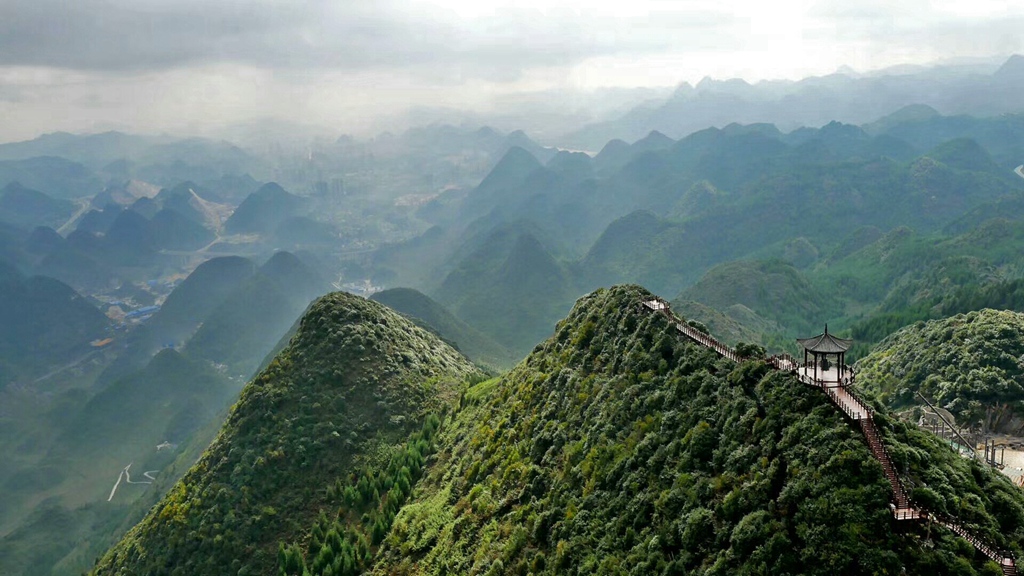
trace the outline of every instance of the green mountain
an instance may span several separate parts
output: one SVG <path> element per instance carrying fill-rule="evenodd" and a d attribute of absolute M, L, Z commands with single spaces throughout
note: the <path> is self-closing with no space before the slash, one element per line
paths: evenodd
<path fill-rule="evenodd" d="M 91 196 L 102 191 L 104 187 L 101 179 L 92 171 L 81 164 L 60 157 L 50 156 L 38 156 L 15 160 L 0 160 L 0 188 L 17 181 L 28 188 L 39 191 L 51 197 L 64 199 Z"/>
<path fill-rule="evenodd" d="M 1024 270 L 1024 223 L 995 217 L 972 227 L 959 223 L 950 227 L 957 235 L 919 235 L 906 228 L 898 228 L 844 257 L 824 262 L 808 272 L 808 276 L 817 289 L 832 294 L 844 303 L 851 333 L 855 341 L 852 357 L 859 358 L 870 352 L 871 347 L 899 328 L 921 321 L 990 308 L 1024 311 L 1024 296 L 1021 291 L 1020 270 Z"/>
<path fill-rule="evenodd" d="M 594 156 L 594 162 L 595 170 L 602 174 L 614 173 L 622 168 L 633 157 L 633 151 L 628 143 L 620 139 L 612 139 L 603 146 L 598 154 Z"/>
<path fill-rule="evenodd" d="M 47 233 L 49 240 L 43 244 L 30 244 L 30 249 L 37 246 L 42 255 L 35 267 L 35 272 L 40 275 L 52 277 L 83 290 L 101 288 L 109 285 L 110 281 L 114 276 L 112 267 L 98 260 L 92 255 L 75 246 L 73 242 L 61 238 L 57 240 Z M 74 232 L 71 236 L 83 233 Z M 36 236 L 37 240 L 41 238 Z"/>
<path fill-rule="evenodd" d="M 245 258 L 234 256 L 212 258 L 201 264 L 169 294 L 158 311 L 147 321 L 129 333 L 126 348 L 105 371 L 103 380 L 111 381 L 141 369 L 161 348 L 185 346 L 212 313 L 220 307 L 242 287 L 257 271 L 256 264 Z M 262 316 L 250 311 L 249 315 L 255 320 Z M 282 334 L 264 335 L 275 339 Z M 209 357 L 218 358 L 214 352 Z"/>
<path fill-rule="evenodd" d="M 665 316 L 644 311 L 638 303 L 653 296 L 635 285 L 600 290 L 581 299 L 553 334 L 507 375 L 465 388 L 454 406 L 460 380 L 474 373 L 455 351 L 386 308 L 353 296 L 333 293 L 315 303 L 290 344 L 244 392 L 220 435 L 201 460 L 142 521 L 96 565 L 95 574 L 163 573 L 396 574 L 653 574 L 999 574 L 996 567 L 939 524 L 893 521 L 889 506 L 890 486 L 860 433 L 821 392 L 757 361 L 736 365 L 678 335 Z M 995 545 L 1019 550 L 1024 538 L 1024 497 L 1005 476 L 952 452 L 941 441 L 894 418 L 880 405 L 874 418 L 895 463 L 934 511 L 958 516 Z"/>
<path fill-rule="evenodd" d="M 163 442 L 178 444 L 188 439 L 193 432 L 208 421 L 234 398 L 238 388 L 221 375 L 200 363 L 188 359 L 172 349 L 159 351 L 143 370 L 113 382 L 86 403 L 74 423 L 68 426 L 64 435 L 55 445 L 50 456 L 60 462 L 85 458 L 107 460 L 110 465 L 109 470 L 116 470 L 119 462 L 128 462 L 143 455 L 157 457 L 154 447 Z M 145 460 L 136 460 L 148 471 Z"/>
<path fill-rule="evenodd" d="M 232 234 L 252 233 L 263 234 L 270 234 L 282 223 L 296 213 L 301 203 L 300 199 L 286 191 L 276 183 L 269 183 L 262 186 L 243 200 L 230 217 L 225 221 L 224 226 L 225 231 Z"/>
<path fill-rule="evenodd" d="M 949 533 L 920 524 L 897 528 L 888 509 L 888 485 L 857 429 L 849 425 L 820 392 L 758 364 L 733 365 L 675 335 L 663 316 L 639 312 L 637 302 L 651 295 L 636 287 L 619 287 L 585 296 L 552 336 L 504 378 L 473 387 L 463 397 L 462 410 L 442 427 L 438 462 L 415 489 L 413 501 L 402 508 L 374 561 L 373 574 L 591 574 L 595 573 L 692 574 L 990 574 L 993 569 Z M 935 439 L 886 419 L 886 440 L 899 462 L 942 492 L 940 505 L 955 507 L 961 495 L 970 502 L 979 526 L 1020 546 L 1023 498 L 1007 479 L 955 455 Z"/>
<path fill-rule="evenodd" d="M 884 340 L 867 356 L 857 363 L 858 378 L 893 408 L 903 408 L 923 404 L 917 396 L 918 392 L 953 413 L 961 424 L 970 427 L 980 426 L 983 430 L 1021 434 L 1020 414 L 1024 413 L 1024 327 L 1024 313 L 986 309 L 927 322 L 919 322 L 901 329 Z"/>
<path fill-rule="evenodd" d="M 80 572 L 130 528 L 198 458 L 225 419 L 227 404 L 236 399 L 242 384 L 300 316 L 312 298 L 326 289 L 326 282 L 293 255 L 279 252 L 258 268 L 251 261 L 239 258 L 220 259 L 203 265 L 179 286 L 159 313 L 129 334 L 126 347 L 122 343 L 92 354 L 57 384 L 48 380 L 45 400 L 27 388 L 17 387 L 1 401 L 13 414 L 0 411 L 0 454 L 8 464 L 0 473 L 0 484 L 6 496 L 0 504 L 0 565 L 13 574 Z M 119 477 L 127 464 L 133 465 L 129 476 Z M 177 350 L 163 346 L 172 342 L 178 345 Z M 182 340 L 167 340 L 177 334 Z"/>
<path fill-rule="evenodd" d="M 498 368 L 509 368 L 516 360 L 509 350 L 481 332 L 456 317 L 442 305 L 417 290 L 406 288 L 395 288 L 372 294 L 371 299 L 410 317 L 414 322 L 436 333 L 475 362 Z"/>
<path fill-rule="evenodd" d="M 113 181 L 105 187 L 103 191 L 95 195 L 90 201 L 90 205 L 95 208 L 102 208 L 110 204 L 114 204 L 138 209 L 147 204 L 156 205 L 151 196 L 157 191 L 154 185 L 144 182 L 130 179 L 119 182 Z M 152 213 L 147 214 L 138 210 L 148 217 L 152 217 Z"/>
<path fill-rule="evenodd" d="M 189 339 L 185 349 L 190 356 L 225 365 L 232 375 L 239 375 L 243 378 L 249 377 L 268 353 L 299 317 L 313 299 L 327 291 L 329 285 L 312 269 L 288 252 L 278 252 L 211 310 L 193 336 Z"/>
<path fill-rule="evenodd" d="M 801 272 L 788 263 L 778 260 L 762 261 L 735 261 L 719 265 L 711 269 L 697 282 L 679 294 L 676 301 L 695 301 L 724 312 L 734 305 L 740 305 L 752 311 L 757 315 L 786 327 L 791 334 L 820 328 L 820 324 L 837 314 L 837 303 L 815 288 Z"/>
<path fill-rule="evenodd" d="M 14 181 L 0 190 L 0 220 L 24 229 L 30 230 L 38 226 L 45 226 L 56 228 L 65 223 L 75 210 L 75 205 L 71 201 L 52 198 L 40 192 L 25 187 Z"/>
<path fill-rule="evenodd" d="M 148 328 L 162 339 L 166 343 L 180 343 L 189 337 L 200 323 L 218 306 L 256 272 L 256 265 L 248 259 L 235 256 L 212 258 L 199 266 L 168 296 L 160 310 L 148 324 Z"/>
<path fill-rule="evenodd" d="M 461 210 L 464 217 L 470 219 L 483 215 L 500 205 L 507 204 L 510 200 L 520 196 L 520 187 L 532 173 L 542 167 L 541 163 L 527 151 L 517 146 L 510 148 L 479 185 L 466 198 Z"/>
<path fill-rule="evenodd" d="M 0 444 L 7 466 L 0 479 L 5 498 L 1 509 L 5 519 L 3 536 L 0 540 L 0 562 L 10 574 L 61 573 L 54 567 L 63 560 L 82 570 L 130 526 L 115 527 L 130 519 L 133 524 L 143 516 L 131 507 L 135 502 L 153 501 L 151 481 L 154 476 L 174 475 L 174 461 L 184 453 L 183 448 L 217 417 L 237 395 L 239 386 L 203 363 L 189 360 L 173 350 L 163 350 L 139 371 L 87 388 L 87 377 L 72 382 L 78 386 L 54 395 L 50 403 L 28 402 L 14 393 L 4 398 L 28 413 L 2 417 L 4 436 Z M 80 559 L 69 555 L 74 548 L 89 549 L 94 556 Z M 119 475 L 127 465 L 132 465 L 127 480 Z M 91 531 L 89 538 L 71 536 L 82 531 Z M 41 542 L 32 528 L 50 537 Z M 55 525 L 54 517 L 63 518 Z"/>
<path fill-rule="evenodd" d="M 410 479 L 420 471 L 437 423 L 437 417 L 456 403 L 463 380 L 478 373 L 461 355 L 428 332 L 375 302 L 336 292 L 317 300 L 306 314 L 288 347 L 244 390 L 217 439 L 198 462 L 137 527 L 98 562 L 94 574 L 159 573 L 222 574 L 226 572 L 262 574 L 276 572 L 280 541 L 297 540 L 323 509 L 341 497 L 333 488 L 360 476 L 366 488 L 368 474 L 375 488 L 366 492 L 367 517 L 378 524 L 382 521 L 376 510 L 392 510 L 408 492 Z M 396 470 L 398 483 L 377 484 L 375 477 L 391 470 L 387 462 L 396 457 L 409 464 Z M 343 519 L 357 530 L 361 524 L 359 515 Z M 365 549 L 368 536 L 361 532 L 357 543 Z"/>
<path fill-rule="evenodd" d="M 568 310 L 577 295 L 570 272 L 549 253 L 525 225 L 518 224 L 500 228 L 487 238 L 485 242 L 460 262 L 433 295 L 457 316 L 517 354 L 525 353 L 550 330 L 552 319 L 557 318 Z"/>
<path fill-rule="evenodd" d="M 57 280 L 41 276 L 26 277 L 5 263 L 0 261 L 0 390 L 13 380 L 40 372 L 57 364 L 67 363 L 91 351 L 89 341 L 107 337 L 110 322 L 97 308 L 67 285 Z"/>
<path fill-rule="evenodd" d="M 193 182 L 183 182 L 173 187 L 162 189 L 154 199 L 164 209 L 171 210 L 200 225 L 204 225 L 216 229 L 220 224 L 218 217 L 210 213 L 206 206 L 206 198 L 212 194 Z"/>
<path fill-rule="evenodd" d="M 98 209 L 91 209 L 78 220 L 76 224 L 75 230 L 97 234 L 105 234 L 123 210 L 122 206 L 112 203 L 108 203 Z M 137 213 L 146 217 L 150 216 L 147 212 L 142 210 L 136 210 Z"/>
<path fill-rule="evenodd" d="M 109 204 L 101 210 L 91 210 L 79 220 L 76 230 L 103 235 L 101 256 L 116 265 L 132 261 L 132 254 L 140 253 L 145 263 L 157 249 L 180 250 L 196 250 L 215 240 L 215 233 L 205 225 L 204 214 L 198 214 L 183 200 L 177 204 L 184 204 L 186 208 L 175 207 L 174 199 L 190 194 L 188 189 L 176 196 L 164 196 L 166 207 L 144 196 L 127 209 L 115 204 Z"/>
<path fill-rule="evenodd" d="M 976 140 L 969 138 L 958 138 L 943 143 L 929 152 L 927 156 L 959 170 L 964 170 L 982 172 L 995 172 L 999 169 L 987 151 Z"/>
<path fill-rule="evenodd" d="M 216 238 L 215 233 L 193 220 L 172 209 L 164 208 L 158 212 L 150 219 L 149 226 L 150 235 L 155 245 L 162 249 L 177 250 L 197 250 L 209 244 Z"/>

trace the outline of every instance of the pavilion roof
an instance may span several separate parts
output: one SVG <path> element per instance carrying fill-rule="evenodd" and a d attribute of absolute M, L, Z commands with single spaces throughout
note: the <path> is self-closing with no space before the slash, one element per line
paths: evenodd
<path fill-rule="evenodd" d="M 797 339 L 797 342 L 806 350 L 812 352 L 832 354 L 846 352 L 851 346 L 854 340 L 838 338 L 828 333 L 827 324 L 825 330 L 822 334 L 809 338 Z"/>

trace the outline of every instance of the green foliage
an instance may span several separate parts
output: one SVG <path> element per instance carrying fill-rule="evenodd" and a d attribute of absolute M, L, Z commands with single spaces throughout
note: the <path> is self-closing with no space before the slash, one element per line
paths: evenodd
<path fill-rule="evenodd" d="M 251 375 L 273 347 L 301 315 L 313 298 L 324 293 L 326 284 L 314 271 L 289 252 L 277 252 L 273 257 L 212 309 L 188 341 L 187 350 L 192 355 L 226 365 L 232 374 Z M 252 310 L 260 310 L 261 314 L 253 314 Z"/>
<path fill-rule="evenodd" d="M 515 361 L 509 350 L 486 335 L 457 318 L 440 304 L 418 291 L 408 288 L 395 288 L 376 293 L 371 298 L 395 310 L 413 317 L 415 321 L 421 322 L 429 329 L 434 331 L 447 341 L 454 343 L 455 347 L 466 354 L 469 358 L 484 365 L 508 369 Z"/>
<path fill-rule="evenodd" d="M 859 380 L 878 394 L 891 406 L 904 407 L 921 403 L 916 396 L 917 391 L 953 412 L 961 421 L 971 425 L 980 424 L 987 430 L 1005 429 L 1024 406 L 1024 364 L 1020 360 L 1024 355 L 1024 313 L 985 309 L 925 323 L 919 322 L 900 330 L 885 340 L 869 355 L 858 362 Z"/>
<path fill-rule="evenodd" d="M 443 428 L 435 461 L 385 538 L 372 569 L 374 574 L 662 574 L 901 574 L 974 574 L 973 551 L 943 534 L 936 550 L 919 547 L 922 530 L 895 531 L 888 507 L 889 486 L 858 431 L 845 422 L 823 394 L 757 362 L 736 366 L 677 336 L 663 315 L 638 312 L 637 303 L 651 295 L 636 287 L 618 287 L 584 296 L 552 337 L 505 377 L 470 390 L 454 420 Z M 891 440 L 898 454 L 919 454 L 922 460 L 909 468 L 948 502 L 948 492 L 979 493 L 979 487 L 1002 487 L 990 474 L 934 472 L 926 463 L 929 454 L 952 455 L 947 449 L 897 428 Z M 1012 523 L 993 519 L 991 498 L 977 497 L 978 521 L 988 531 L 1006 529 L 1015 543 L 1020 539 Z"/>
<path fill-rule="evenodd" d="M 185 574 L 272 573 L 280 563 L 293 568 L 297 550 L 308 563 L 311 546 L 301 540 L 323 509 L 339 506 L 345 498 L 356 499 L 351 490 L 356 471 L 364 471 L 356 483 L 360 505 L 376 502 L 380 512 L 370 515 L 367 538 L 353 543 L 352 558 L 365 565 L 371 557 L 372 536 L 382 537 L 399 504 L 406 483 L 410 491 L 438 424 L 430 413 L 442 413 L 456 403 L 461 383 L 478 372 L 462 356 L 429 333 L 377 303 L 338 292 L 315 301 L 288 347 L 244 389 L 220 434 L 199 461 L 125 538 L 102 558 L 94 570 L 96 574 L 180 573 Z M 332 542 L 343 536 L 329 525 L 310 531 L 311 537 Z M 336 546 L 320 547 L 316 553 L 324 565 L 334 566 Z"/>
<path fill-rule="evenodd" d="M 326 503 L 340 505 L 332 521 L 322 512 L 308 534 L 307 554 L 303 554 L 301 545 L 297 542 L 286 548 L 281 545 L 285 553 L 278 556 L 279 575 L 286 576 L 310 574 L 315 575 L 353 576 L 364 572 L 372 563 L 372 555 L 391 528 L 398 511 L 412 493 L 413 487 L 422 475 L 426 459 L 434 450 L 441 420 L 431 413 L 426 419 L 421 430 L 411 435 L 408 440 L 394 451 L 385 466 L 368 466 L 356 473 L 351 474 L 345 486 L 340 479 L 327 487 Z"/>
<path fill-rule="evenodd" d="M 244 199 L 224 224 L 224 230 L 232 234 L 243 233 L 253 233 L 268 234 L 272 232 L 283 222 L 295 213 L 301 204 L 301 199 L 291 194 L 275 183 L 271 182 L 263 185 Z"/>
<path fill-rule="evenodd" d="M 696 283 L 685 290 L 676 299 L 680 301 L 696 301 L 713 308 L 724 311 L 736 304 L 741 304 L 760 316 L 796 331 L 818 329 L 819 319 L 836 315 L 838 304 L 831 295 L 811 285 L 803 274 L 791 265 L 780 260 L 762 261 L 736 261 L 722 264 L 711 269 Z"/>

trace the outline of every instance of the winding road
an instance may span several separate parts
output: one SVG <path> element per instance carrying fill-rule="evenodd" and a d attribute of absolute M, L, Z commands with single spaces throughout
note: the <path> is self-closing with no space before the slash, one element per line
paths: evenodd
<path fill-rule="evenodd" d="M 133 463 L 129 463 L 120 473 L 118 478 L 113 487 L 108 498 L 108 502 L 112 501 L 117 489 L 123 478 L 127 484 L 152 484 L 155 477 L 152 475 L 159 470 L 144 471 L 143 476 L 149 479 L 149 481 L 133 481 L 130 477 L 130 468 Z"/>

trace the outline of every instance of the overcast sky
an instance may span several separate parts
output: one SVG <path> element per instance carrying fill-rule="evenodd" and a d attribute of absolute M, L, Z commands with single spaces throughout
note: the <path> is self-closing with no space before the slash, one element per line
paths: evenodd
<path fill-rule="evenodd" d="M 453 107 L 486 111 L 497 98 L 513 93 L 546 90 L 590 90 L 606 86 L 671 86 L 703 78 L 794 79 L 833 72 L 844 64 L 862 72 L 900 64 L 920 64 L 962 58 L 1003 57 L 1024 51 L 1024 4 L 1018 0 L 840 0 L 779 2 L 763 0 L 604 1 L 369 0 L 0 0 L 0 142 L 23 139 L 54 130 L 96 131 L 114 128 L 138 132 L 207 133 L 220 126 L 263 118 L 276 118 L 356 133 L 369 129 L 380 116 L 397 114 L 412 106 Z"/>

